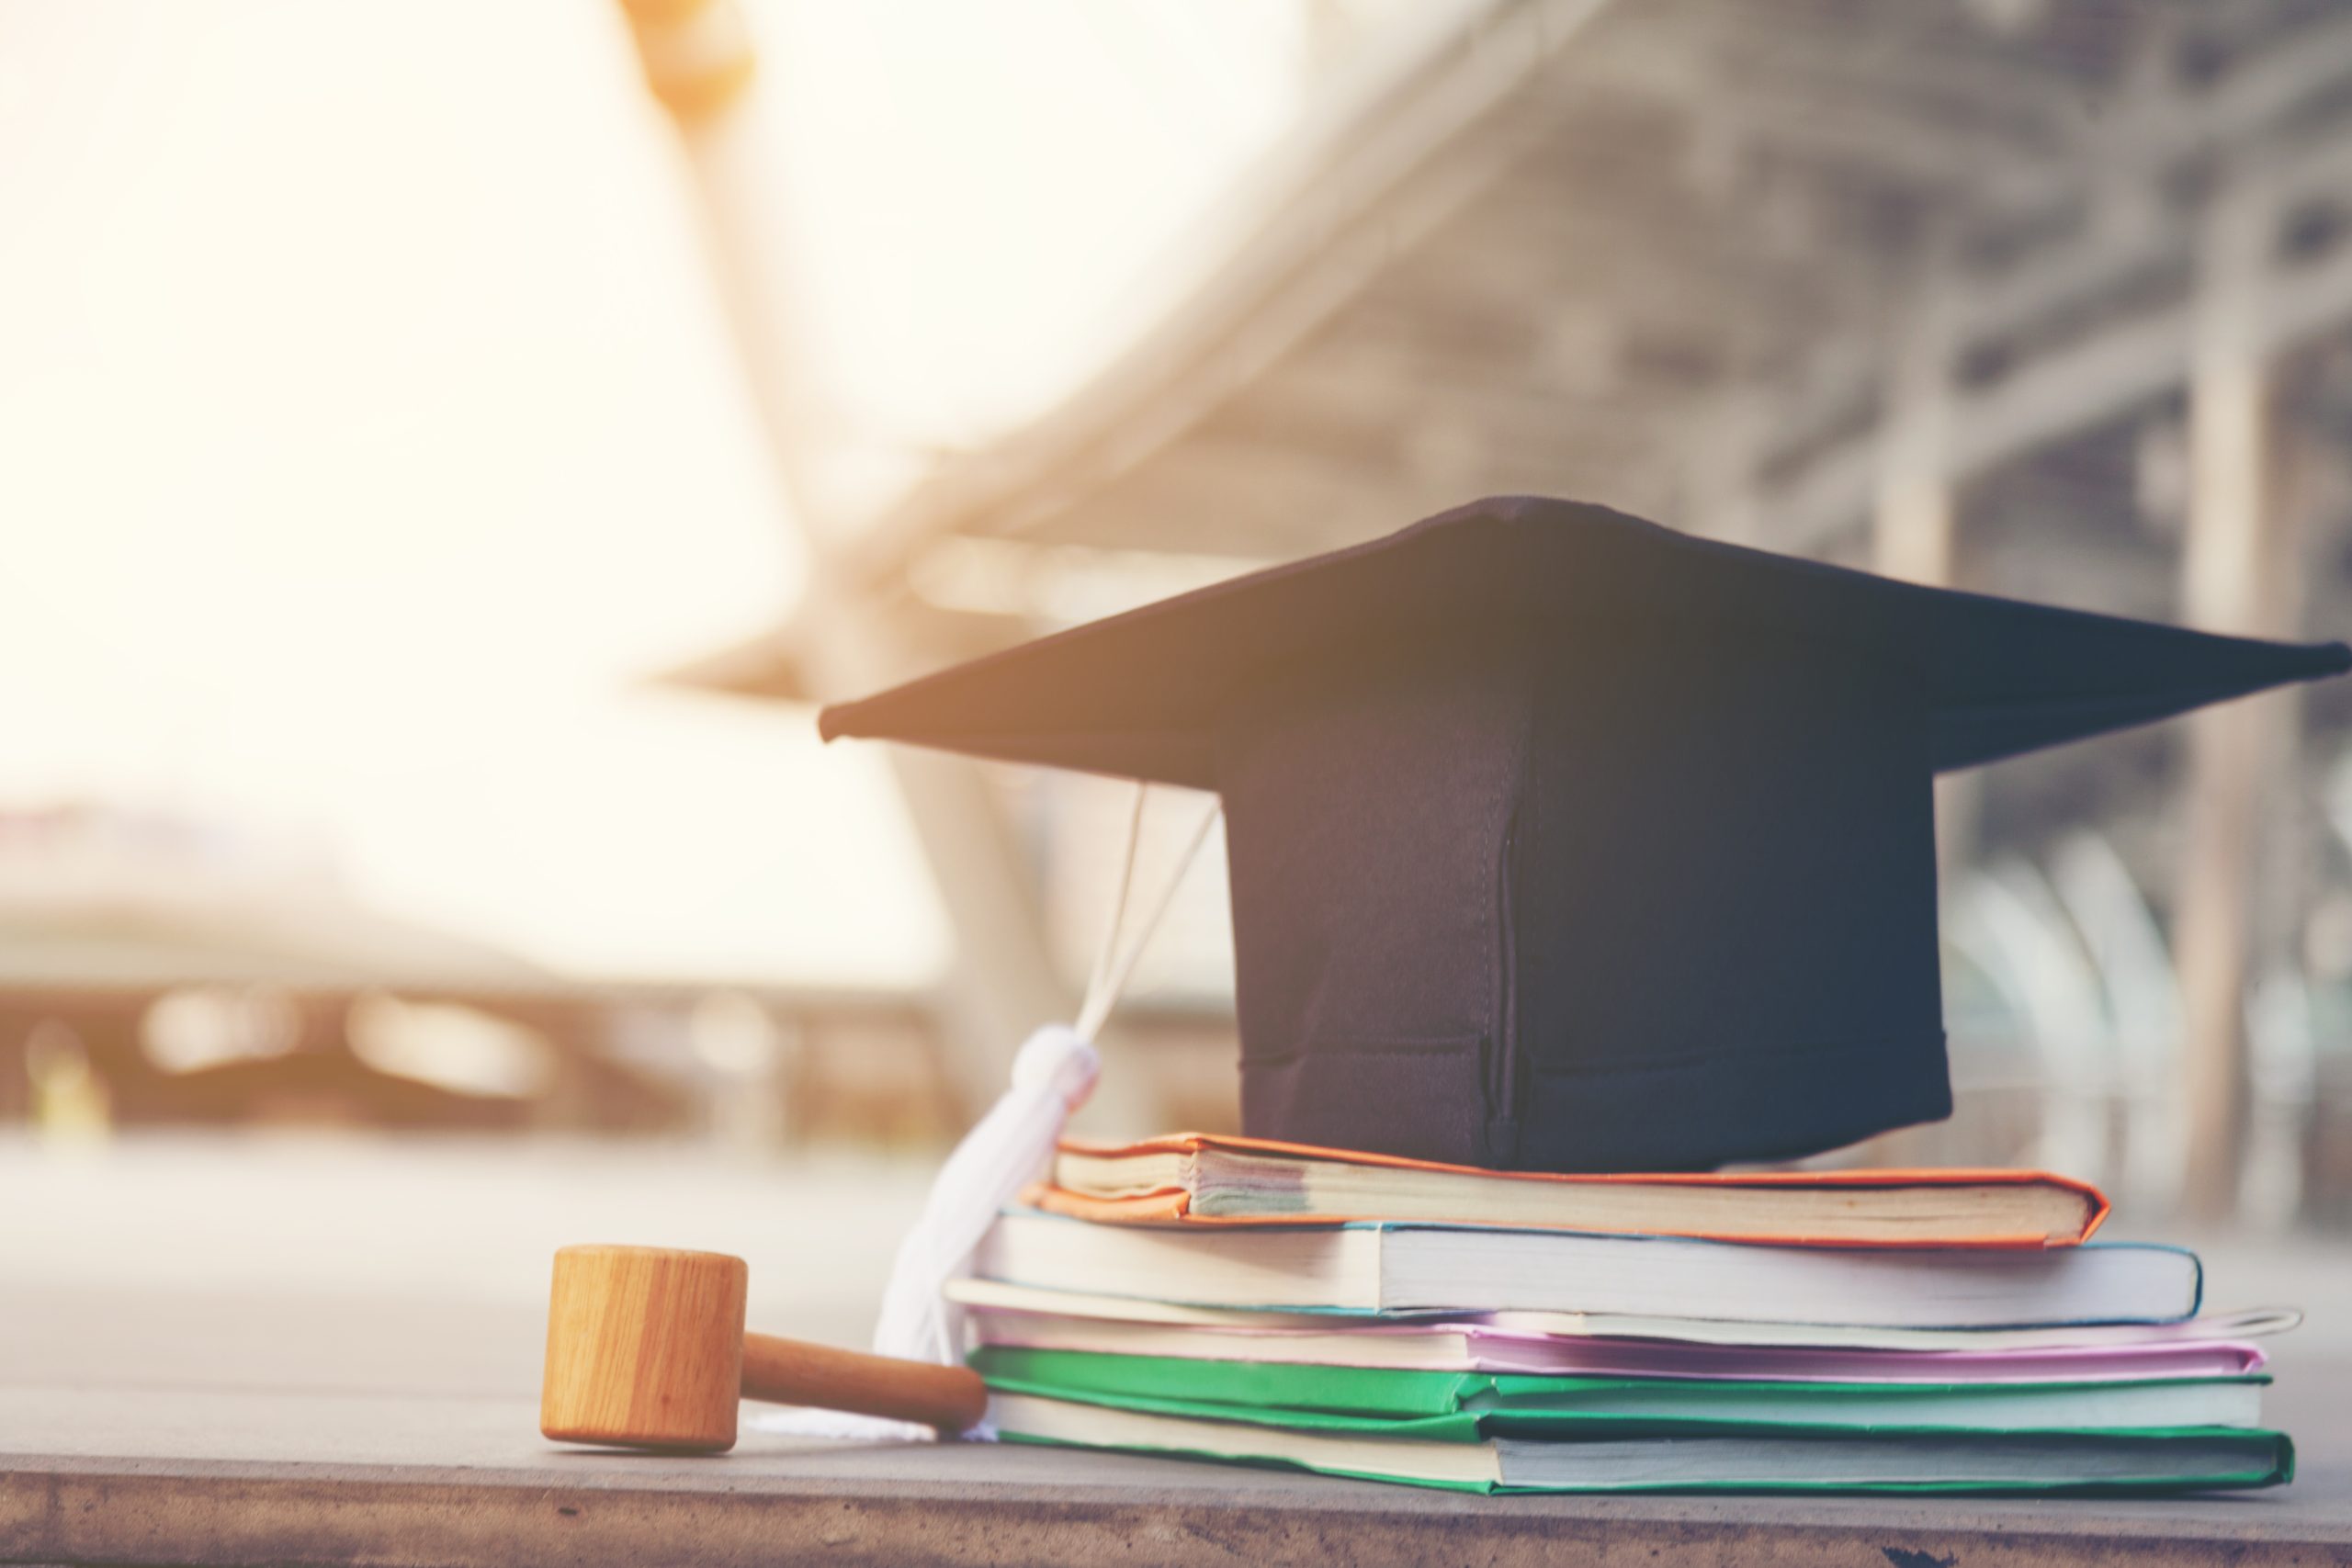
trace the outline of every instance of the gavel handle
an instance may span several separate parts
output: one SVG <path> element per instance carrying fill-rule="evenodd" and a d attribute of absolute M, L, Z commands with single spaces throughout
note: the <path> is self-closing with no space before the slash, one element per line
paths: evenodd
<path fill-rule="evenodd" d="M 743 1340 L 741 1392 L 744 1398 L 882 1416 L 935 1427 L 946 1434 L 959 1433 L 979 1424 L 985 1412 L 988 1393 L 981 1378 L 968 1368 L 944 1366 L 856 1352 L 749 1332 Z"/>

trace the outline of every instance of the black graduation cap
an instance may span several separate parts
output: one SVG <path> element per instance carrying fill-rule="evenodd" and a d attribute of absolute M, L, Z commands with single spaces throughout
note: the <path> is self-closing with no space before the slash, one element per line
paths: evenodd
<path fill-rule="evenodd" d="M 1804 1155 L 1950 1112 L 1939 989 L 1931 776 L 2352 667 L 2344 644 L 2269 644 L 1927 587 L 1685 536 L 1593 505 L 1516 497 L 1478 502 L 1372 543 L 1248 576 L 1054 636 L 821 713 L 822 734 L 897 739 L 966 753 L 1219 791 L 1227 818 L 1246 1130 L 1250 1134 L 1490 1167 L 1566 1170 L 1673 1169 Z"/>

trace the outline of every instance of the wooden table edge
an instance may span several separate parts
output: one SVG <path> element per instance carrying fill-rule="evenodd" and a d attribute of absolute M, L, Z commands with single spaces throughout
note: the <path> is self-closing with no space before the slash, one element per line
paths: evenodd
<path fill-rule="evenodd" d="M 1402 1564 L 1471 1557 L 1483 1563 L 1645 1564 L 1677 1561 L 1851 1563 L 1865 1568 L 2047 1568 L 2074 1563 L 2301 1565 L 2352 1560 L 2352 1525 L 2280 1515 L 2251 1524 L 2242 1515 L 2201 1520 L 2192 1506 L 2157 1519 L 2104 1513 L 2091 1501 L 2075 1516 L 1938 1501 L 1911 1527 L 1883 1520 L 1746 1517 L 1737 1499 L 1638 1498 L 1497 1499 L 1334 1484 L 1327 1497 L 1269 1499 L 1261 1493 L 825 1478 L 717 1471 L 708 1480 L 640 1472 L 590 1475 L 572 1466 L 424 1468 L 293 1462 L 0 1455 L 0 1561 L 12 1563 L 369 1564 L 631 1564 L 655 1562 L 1122 1565 L 1290 1562 Z"/>

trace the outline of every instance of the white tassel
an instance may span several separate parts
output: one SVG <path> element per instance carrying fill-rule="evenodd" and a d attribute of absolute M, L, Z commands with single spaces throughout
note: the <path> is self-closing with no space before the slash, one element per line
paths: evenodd
<path fill-rule="evenodd" d="M 962 1314 L 944 1296 L 946 1282 L 962 1275 L 999 1212 L 1046 1174 L 1068 1117 L 1090 1098 L 1100 1072 L 1100 1055 L 1089 1035 L 1102 1025 L 1148 939 L 1166 912 L 1182 874 L 1205 841 L 1217 812 L 1214 801 L 1186 841 L 1175 869 L 1123 953 L 1116 940 L 1130 892 L 1145 796 L 1139 786 L 1131 818 L 1127 849 L 1104 942 L 1075 1029 L 1057 1024 L 1042 1027 L 1025 1042 L 1014 1059 L 1010 1088 L 962 1140 L 935 1177 L 922 1215 L 900 1244 L 884 1296 L 873 1344 L 879 1354 L 944 1364 L 959 1364 L 963 1355 Z M 754 1430 L 799 1436 L 911 1441 L 936 1440 L 931 1428 L 842 1413 L 796 1409 L 759 1413 L 749 1422 Z M 985 1427 L 966 1436 L 992 1438 Z"/>
<path fill-rule="evenodd" d="M 1046 1173 L 1069 1113 L 1086 1102 L 1099 1077 L 1100 1056 L 1093 1044 L 1065 1025 L 1048 1025 L 1034 1033 L 1015 1056 L 1010 1088 L 962 1140 L 937 1174 L 921 1216 L 900 1243 L 882 1303 L 872 1348 L 880 1354 L 942 1364 L 958 1364 L 962 1358 L 961 1314 L 944 1298 L 945 1284 L 961 1274 L 1001 1210 Z M 759 1431 L 809 1437 L 922 1441 L 936 1438 L 930 1427 L 836 1412 L 795 1409 L 759 1413 L 751 1423 Z"/>
<path fill-rule="evenodd" d="M 1093 1044 L 1065 1025 L 1050 1025 L 1035 1032 L 1014 1058 L 1012 1085 L 953 1152 L 935 1179 L 922 1216 L 902 1242 L 885 1293 L 873 1347 L 878 1353 L 949 1364 L 961 1360 L 960 1314 L 943 1296 L 946 1282 L 960 1274 L 1001 1210 L 1046 1173 L 1068 1116 L 1090 1097 L 1099 1075 L 1100 1057 Z"/>

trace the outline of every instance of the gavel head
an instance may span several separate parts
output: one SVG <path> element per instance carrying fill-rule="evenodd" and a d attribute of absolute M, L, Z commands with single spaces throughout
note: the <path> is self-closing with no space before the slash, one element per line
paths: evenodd
<path fill-rule="evenodd" d="M 726 1451 L 737 1439 L 748 1267 L 740 1258 L 713 1253 L 614 1246 L 583 1246 L 562 1248 L 555 1256 L 541 1416 L 543 1435 L 562 1441 L 702 1452 Z"/>

